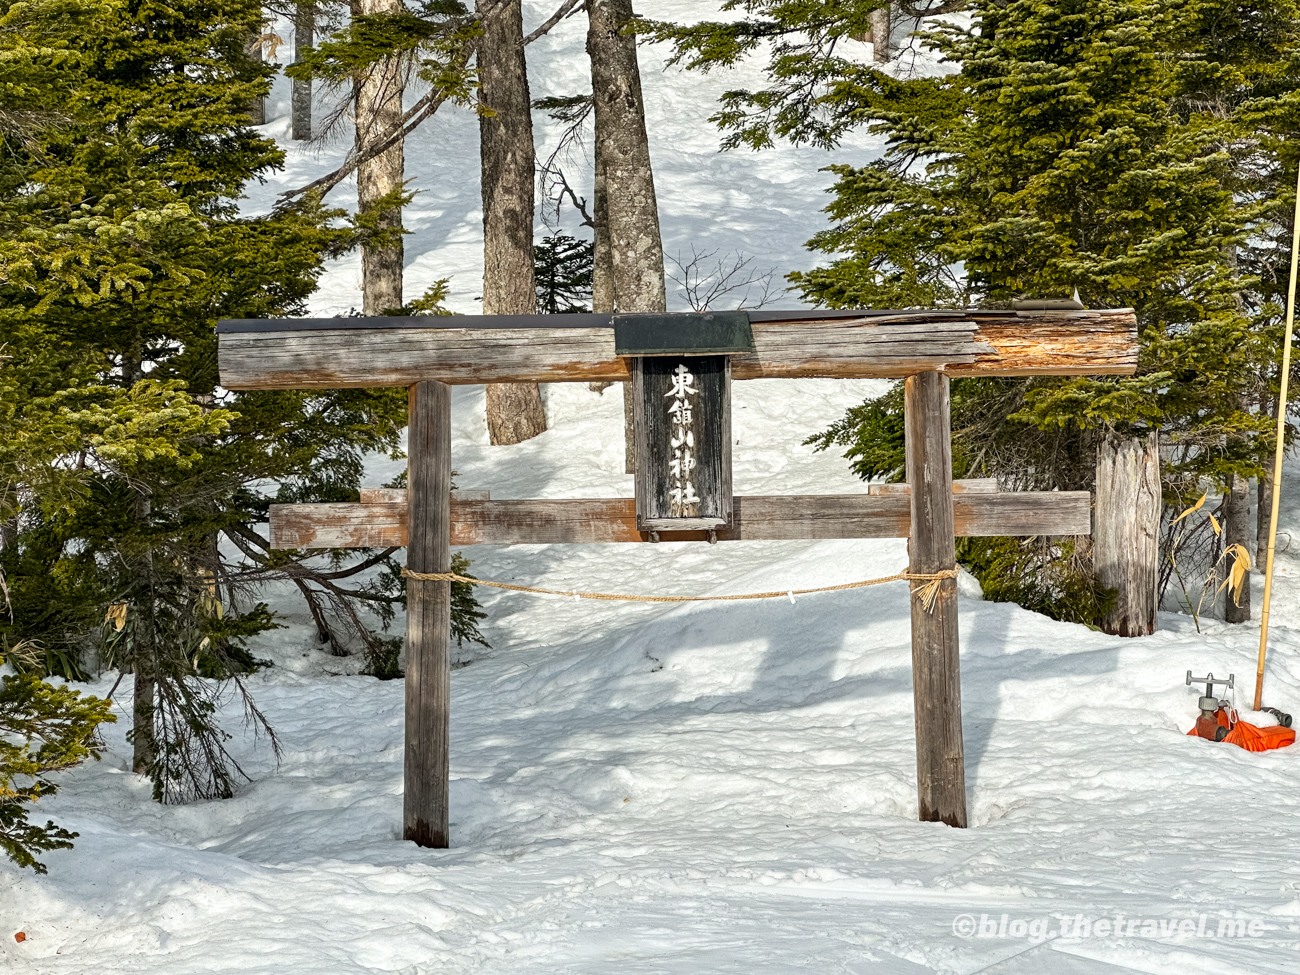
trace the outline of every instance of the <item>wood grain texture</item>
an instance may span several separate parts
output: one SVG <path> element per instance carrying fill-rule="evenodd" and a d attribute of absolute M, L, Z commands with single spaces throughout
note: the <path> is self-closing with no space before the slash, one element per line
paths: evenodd
<path fill-rule="evenodd" d="M 671 531 L 715 528 L 730 522 L 733 516 L 732 479 L 732 442 L 729 363 L 726 355 L 637 358 L 629 390 L 634 407 L 635 493 L 639 527 L 646 530 Z M 689 398 L 691 445 L 684 448 L 696 466 L 686 473 L 700 501 L 683 509 L 674 505 L 671 493 L 677 483 L 672 475 L 674 425 L 668 413 L 674 371 L 682 365 L 690 371 L 695 394 Z"/>
<path fill-rule="evenodd" d="M 960 479 L 952 481 L 952 490 L 954 495 L 968 493 L 992 494 L 998 492 L 997 478 L 980 478 L 978 479 Z M 910 496 L 910 485 L 906 483 L 886 483 L 869 485 L 869 493 L 873 495 L 890 496 Z"/>
<path fill-rule="evenodd" d="M 866 317 L 753 322 L 755 353 L 732 356 L 732 379 L 829 377 L 834 378 L 897 378 L 924 371 L 944 371 L 953 375 L 1132 374 L 1137 364 L 1136 322 L 1131 310 L 1030 314 L 1010 312 L 904 312 Z M 429 328 L 347 328 L 223 333 L 218 336 L 221 382 L 230 389 L 292 389 L 399 386 L 433 378 L 451 384 L 495 382 L 577 382 L 628 381 L 630 360 L 615 355 L 613 327 Z"/>
<path fill-rule="evenodd" d="M 451 496 L 450 545 L 459 547 L 481 544 L 574 544 L 651 542 L 650 533 L 638 530 L 633 499 L 591 499 L 467 501 Z M 718 541 L 908 537 L 910 524 L 910 499 L 906 496 L 834 495 L 812 496 L 735 497 L 732 522 L 716 532 Z M 408 506 L 400 502 L 364 504 L 271 505 L 271 544 L 278 549 L 402 547 L 407 541 Z M 1089 534 L 1091 500 L 1088 492 L 954 493 L 954 525 L 957 536 L 1009 536 Z M 705 531 L 659 533 L 662 541 L 706 541 Z"/>
<path fill-rule="evenodd" d="M 1145 439 L 1109 438 L 1098 449 L 1096 481 L 1097 499 L 1094 562 L 1101 585 L 1117 590 L 1116 604 L 1102 622 L 1103 632 L 1128 637 L 1147 636 L 1156 630 L 1159 562 L 1158 540 L 1162 497 L 1158 435 L 1154 433 Z"/>
<path fill-rule="evenodd" d="M 403 488 L 360 488 L 360 503 L 365 504 L 392 503 L 407 504 L 407 491 Z M 451 492 L 451 500 L 490 500 L 490 492 L 486 490 L 456 489 Z"/>
<path fill-rule="evenodd" d="M 402 488 L 360 488 L 360 503 L 367 504 L 391 502 L 406 504 L 406 490 Z M 980 493 L 985 494 L 998 492 L 997 480 L 993 478 L 976 478 L 953 480 L 953 494 L 966 493 Z M 868 495 L 907 495 L 911 488 L 905 483 L 869 484 Z M 490 500 L 490 492 L 486 490 L 464 489 L 452 490 L 452 501 Z"/>
<path fill-rule="evenodd" d="M 404 837 L 425 848 L 449 847 L 450 583 L 407 579 L 405 671 Z M 406 566 L 417 572 L 450 572 L 451 436 L 449 386 L 435 382 L 423 382 L 410 390 L 408 449 L 408 521 L 411 527 Z M 380 506 L 358 505 L 363 511 Z"/>
<path fill-rule="evenodd" d="M 967 824 L 959 655 L 957 585 L 955 577 L 939 581 L 937 596 L 929 607 L 920 598 L 911 599 L 912 666 L 917 757 L 919 817 L 922 822 L 940 822 L 963 829 Z M 907 482 L 914 487 L 908 498 L 911 508 L 909 567 L 913 574 L 931 574 L 955 569 L 955 497 L 952 491 L 949 377 L 933 373 L 907 377 L 904 397 Z"/>

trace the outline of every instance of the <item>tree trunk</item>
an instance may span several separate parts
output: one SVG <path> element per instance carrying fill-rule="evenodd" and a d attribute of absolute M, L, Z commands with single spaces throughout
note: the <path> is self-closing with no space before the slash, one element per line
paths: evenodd
<path fill-rule="evenodd" d="M 608 202 L 604 157 L 598 141 L 595 147 L 595 167 L 593 200 L 594 235 L 593 258 L 593 312 L 599 314 L 611 314 L 614 310 L 613 270 L 609 231 Z M 589 383 L 589 389 L 596 392 L 602 392 L 614 383 L 607 381 Z"/>
<path fill-rule="evenodd" d="M 138 617 L 134 622 L 130 665 L 133 676 L 133 696 L 131 741 L 133 749 L 132 770 L 138 774 L 149 774 L 156 758 L 155 712 L 157 668 L 153 606 L 147 603 L 153 588 L 151 579 L 146 578 L 140 587 L 141 597 L 131 609 Z M 144 377 L 142 344 L 138 337 L 122 355 L 122 384 L 129 390 Z M 142 527 L 151 515 L 151 504 L 148 496 L 141 487 L 136 492 L 132 504 L 132 515 Z M 141 569 L 148 577 L 152 572 L 152 556 L 146 553 Z"/>
<path fill-rule="evenodd" d="M 1255 565 L 1261 572 L 1265 568 L 1268 548 L 1273 486 L 1271 463 L 1257 480 L 1257 511 L 1256 526 Z"/>
<path fill-rule="evenodd" d="M 484 19 L 478 50 L 480 96 L 493 115 L 480 117 L 482 189 L 484 232 L 483 314 L 532 314 L 537 310 L 533 248 L 535 197 L 535 158 L 530 95 L 524 47 L 521 0 L 508 0 Z M 487 421 L 492 445 L 516 444 L 544 432 L 547 426 L 538 384 L 488 384 L 487 389 Z"/>
<path fill-rule="evenodd" d="M 149 775 L 157 758 L 157 748 L 155 714 L 157 689 L 157 660 L 155 607 L 148 602 L 153 588 L 151 579 L 146 579 L 146 585 L 141 587 L 144 598 L 131 608 L 140 618 L 134 622 L 131 665 L 133 676 L 132 741 L 133 753 L 132 769 L 136 774 Z M 148 496 L 141 491 L 136 496 L 133 506 L 135 518 L 142 524 L 150 518 L 151 506 Z M 153 567 L 151 555 L 146 555 L 143 570 L 151 577 Z"/>
<path fill-rule="evenodd" d="M 312 80 L 294 79 L 292 83 L 292 139 L 302 141 L 309 141 L 312 137 Z M 295 12 L 295 62 L 301 62 L 307 50 L 314 46 L 314 36 L 316 13 L 315 7 L 307 3 L 300 3 Z"/>
<path fill-rule="evenodd" d="M 888 60 L 892 53 L 891 37 L 893 20 L 890 5 L 887 4 L 871 12 L 871 37 L 873 45 L 873 61 L 878 62 L 884 62 Z"/>
<path fill-rule="evenodd" d="M 256 97 L 249 106 L 249 124 L 256 126 L 265 124 L 267 120 L 265 102 L 264 98 Z M 251 60 L 260 64 L 264 59 L 264 54 L 260 31 L 249 35 L 247 43 L 247 52 Z"/>
<path fill-rule="evenodd" d="M 596 159 L 603 163 L 614 303 L 618 312 L 663 312 L 666 308 L 663 253 L 635 37 L 620 30 L 633 16 L 631 0 L 590 0 L 587 47 L 591 62 L 594 102 Z M 624 383 L 626 471 L 635 472 L 631 398 Z"/>
<path fill-rule="evenodd" d="M 610 237 L 607 182 L 604 155 L 598 142 L 595 149 L 595 168 L 593 213 L 594 217 L 593 280 L 593 312 L 600 314 L 613 313 L 615 305 L 613 273 L 613 259 Z"/>
<path fill-rule="evenodd" d="M 1144 440 L 1109 438 L 1098 447 L 1096 497 L 1094 559 L 1101 584 L 1118 592 L 1113 610 L 1102 620 L 1102 629 L 1109 634 L 1130 637 L 1149 635 L 1156 629 L 1158 569 L 1158 541 L 1162 498 L 1160 478 L 1158 434 L 1153 433 Z"/>
<path fill-rule="evenodd" d="M 368 76 L 354 88 L 355 125 L 355 145 L 358 153 L 400 129 L 402 122 L 404 83 L 404 70 L 398 58 L 390 58 L 371 67 Z M 363 313 L 368 316 L 380 315 L 402 306 L 404 246 L 401 238 L 402 216 L 400 207 L 389 207 L 382 212 L 377 229 L 388 232 L 383 240 L 362 246 Z M 363 211 L 373 208 L 378 200 L 401 189 L 404 179 L 404 143 L 400 140 L 390 149 L 360 165 L 357 174 L 359 208 Z M 385 13 L 401 13 L 405 8 L 401 0 L 353 0 L 353 16 Z"/>
<path fill-rule="evenodd" d="M 1250 512 L 1250 490 L 1249 479 L 1234 475 L 1226 500 L 1226 508 L 1223 529 L 1224 550 L 1234 545 L 1240 545 L 1249 552 L 1253 546 L 1249 516 Z M 1235 599 L 1231 585 L 1224 589 L 1223 618 L 1228 623 L 1240 623 L 1250 621 L 1251 614 L 1250 573 L 1247 573 L 1241 589 L 1240 598 Z M 1234 559 L 1230 556 L 1225 560 L 1224 573 L 1229 580 Z"/>
<path fill-rule="evenodd" d="M 144 659 L 147 655 L 137 648 L 133 663 L 134 683 L 132 737 L 133 754 L 132 771 L 138 774 L 148 775 L 156 759 L 156 748 L 154 732 L 154 720 L 156 681 L 150 670 L 151 661 Z"/>

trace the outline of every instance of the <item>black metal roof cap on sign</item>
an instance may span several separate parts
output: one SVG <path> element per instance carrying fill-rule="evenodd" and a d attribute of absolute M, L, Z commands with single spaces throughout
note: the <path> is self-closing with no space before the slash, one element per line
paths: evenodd
<path fill-rule="evenodd" d="M 687 314 L 652 313 L 616 314 L 613 320 L 616 354 L 622 356 L 644 356 L 709 355 L 752 352 L 754 348 L 749 315 L 744 311 L 728 311 Z"/>
<path fill-rule="evenodd" d="M 300 319 L 244 319 L 219 321 L 217 328 L 218 334 L 357 329 L 527 329 L 550 328 L 613 328 L 615 316 L 608 314 L 548 314 L 540 315 L 369 317 L 304 318 Z M 851 310 L 802 309 L 782 310 L 763 309 L 744 312 L 750 323 L 844 319 L 921 314 L 931 317 L 963 318 L 963 311 Z M 698 313 L 669 313 L 658 318 L 698 317 Z"/>

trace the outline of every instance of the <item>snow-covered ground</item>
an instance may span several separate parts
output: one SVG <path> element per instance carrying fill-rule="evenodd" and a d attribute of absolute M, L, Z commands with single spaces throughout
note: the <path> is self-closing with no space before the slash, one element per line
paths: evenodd
<path fill-rule="evenodd" d="M 339 661 L 312 648 L 303 623 L 258 649 L 278 661 L 251 681 L 286 750 L 281 766 L 250 739 L 236 747 L 253 780 L 234 801 L 160 808 L 129 769 L 124 722 L 110 729 L 108 758 L 66 776 L 66 789 L 41 810 L 82 833 L 73 852 L 49 854 L 46 878 L 0 864 L 0 954 L 6 970 L 23 973 L 377 973 L 840 972 L 1293 973 L 1300 921 L 1300 749 L 1260 755 L 1187 737 L 1198 692 L 1183 685 L 1185 670 L 1237 673 L 1248 696 L 1258 630 L 1164 614 L 1157 636 L 1124 641 L 980 599 L 973 580 L 962 580 L 961 629 L 970 830 L 916 823 L 907 591 L 900 585 L 758 603 L 658 608 L 486 592 L 490 649 L 453 674 L 453 850 L 428 852 L 401 841 L 402 683 L 324 674 Z M 653 593 L 741 592 L 844 582 L 891 573 L 905 564 L 902 540 L 816 543 L 488 548 L 469 550 L 481 577 L 553 586 Z M 509 496 L 631 493 L 618 467 L 619 401 L 571 385 L 551 389 L 552 430 L 521 448 L 487 448 L 480 390 L 457 389 L 454 460 L 464 483 Z M 836 457 L 812 454 L 798 442 L 867 392 L 870 383 L 737 383 L 737 490 L 768 493 L 860 490 Z M 1267 697 L 1284 709 L 1300 709 L 1300 630 L 1296 630 L 1296 561 L 1287 553 L 1281 574 Z M 1143 937 L 1128 919 L 1201 923 L 1214 934 L 1221 916 L 1259 922 L 1260 937 Z M 1058 915 L 1113 920 L 1124 914 L 1124 936 L 1060 937 Z M 1005 913 L 1007 937 L 956 936 L 964 914 L 996 929 Z M 1052 923 L 1051 937 L 1010 936 L 1015 922 Z M 1300 506 L 1290 502 L 1286 524 L 1300 523 Z"/>
<path fill-rule="evenodd" d="M 124 708 L 105 760 L 65 775 L 65 790 L 37 811 L 81 832 L 74 851 L 47 854 L 48 877 L 0 864 L 0 971 L 49 975 L 568 973 L 1001 973 L 1240 975 L 1300 971 L 1300 748 L 1260 755 L 1187 737 L 1199 691 L 1182 683 L 1186 670 L 1238 674 L 1244 706 L 1251 691 L 1258 629 L 1164 614 L 1155 637 L 1124 641 L 982 599 L 972 579 L 961 580 L 962 677 L 970 830 L 917 823 L 907 590 L 902 584 L 759 603 L 658 606 L 585 602 L 483 590 L 491 650 L 465 650 L 452 679 L 452 850 L 430 852 L 401 841 L 402 683 L 331 674 L 348 663 L 317 650 L 303 615 L 255 649 L 276 661 L 250 684 L 285 746 L 281 765 L 249 735 L 233 743 L 252 780 L 233 801 L 160 808 L 130 769 Z M 826 155 L 793 150 L 717 157 L 705 98 L 733 81 L 660 74 L 652 51 L 645 58 L 668 240 L 744 250 L 783 268 L 807 264 L 799 244 L 819 226 Z M 562 588 L 651 593 L 729 593 L 837 583 L 890 574 L 905 565 L 904 541 L 467 549 L 479 577 Z M 551 430 L 520 447 L 488 447 L 480 388 L 456 389 L 454 459 L 461 487 L 491 489 L 495 497 L 629 496 L 618 395 L 571 385 L 546 390 Z M 735 385 L 737 493 L 832 493 L 862 490 L 843 460 L 800 443 L 878 387 L 873 382 L 751 382 Z M 461 310 L 471 310 L 479 238 L 470 120 L 448 117 L 411 158 L 428 193 L 408 244 L 410 292 L 454 272 Z M 1300 559 L 1290 550 L 1280 557 L 1267 700 L 1300 712 Z M 535 95 L 578 90 L 559 62 L 577 56 L 582 40 L 572 21 L 556 39 Z M 316 308 L 323 314 L 357 304 L 354 264 L 334 269 Z M 1300 489 L 1285 487 L 1284 528 L 1300 529 Z M 298 155 L 293 182 L 329 164 Z M 1243 921 L 1243 937 L 1217 936 L 1222 918 Z M 1061 930 L 1060 917 L 1088 919 L 1090 931 Z M 375 461 L 372 484 L 392 476 L 391 462 Z M 705 4 L 662 3 L 665 16 Z"/>

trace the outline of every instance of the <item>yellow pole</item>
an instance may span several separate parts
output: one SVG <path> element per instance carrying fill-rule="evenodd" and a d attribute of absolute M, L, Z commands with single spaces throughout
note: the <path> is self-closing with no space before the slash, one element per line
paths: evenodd
<path fill-rule="evenodd" d="M 1300 264 L 1300 176 L 1298 176 L 1293 231 L 1291 263 L 1279 392 L 1273 482 L 1265 574 L 1265 584 L 1261 617 L 1261 631 L 1253 709 L 1258 712 L 1262 707 L 1263 680 L 1266 660 L 1268 628 L 1281 488 L 1285 425 L 1287 409 L 1289 373 L 1297 287 L 1297 271 Z"/>

